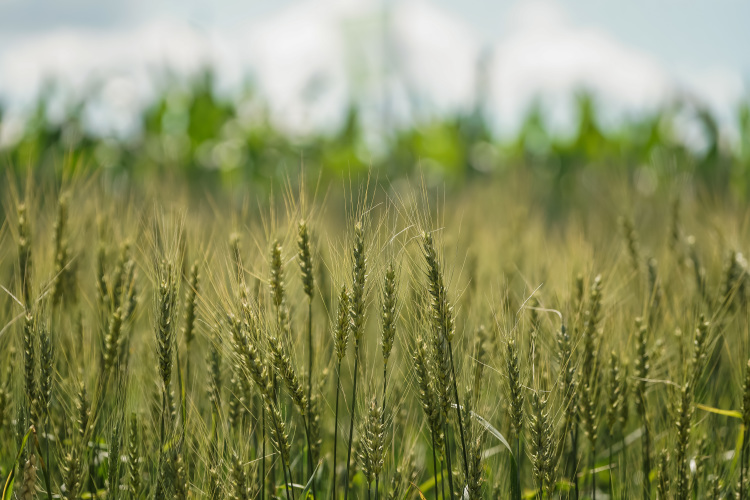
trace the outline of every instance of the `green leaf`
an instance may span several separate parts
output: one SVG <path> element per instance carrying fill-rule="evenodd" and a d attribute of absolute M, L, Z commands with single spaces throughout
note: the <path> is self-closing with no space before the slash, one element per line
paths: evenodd
<path fill-rule="evenodd" d="M 294 488 L 303 489 L 299 496 L 299 499 L 303 500 L 308 498 L 308 494 L 309 494 L 312 487 L 312 483 L 316 473 L 317 473 L 319 466 L 318 464 L 313 472 L 310 477 L 307 483 L 303 488 L 300 484 L 292 483 L 292 487 Z"/>
<path fill-rule="evenodd" d="M 187 420 L 186 399 L 186 393 L 182 370 L 180 362 L 179 349 L 175 349 L 176 353 L 176 358 L 178 370 L 178 379 L 180 395 L 180 407 L 181 413 L 182 433 L 183 439 L 186 433 Z"/>
<path fill-rule="evenodd" d="M 517 463 L 515 457 L 511 452 L 510 458 L 511 456 L 510 478 L 509 476 L 511 487 L 511 500 L 521 500 L 521 493 L 520 486 L 517 481 Z"/>
<path fill-rule="evenodd" d="M 734 410 L 725 410 L 712 407 L 701 404 L 696 404 L 697 408 L 705 411 L 721 415 L 739 419 L 742 419 L 742 415 L 741 412 Z"/>
<path fill-rule="evenodd" d="M 12 496 L 13 488 L 15 480 L 15 475 L 16 465 L 18 465 L 22 454 L 25 447 L 30 436 L 34 430 L 33 426 L 28 430 L 23 439 L 19 450 L 17 455 L 13 466 L 10 471 L 4 487 L 2 496 L 2 500 L 11 500 Z"/>
<path fill-rule="evenodd" d="M 472 411 L 471 410 L 470 416 L 495 437 L 505 446 L 512 456 L 513 452 L 508 442 L 504 436 L 485 419 L 479 415 Z M 454 408 L 458 406 L 455 404 L 450 405 Z M 463 406 L 461 409 L 464 410 Z"/>
<path fill-rule="evenodd" d="M 418 486 L 418 489 L 420 492 L 424 491 L 428 491 L 432 489 L 435 485 L 437 481 L 435 476 L 433 476 Z"/>

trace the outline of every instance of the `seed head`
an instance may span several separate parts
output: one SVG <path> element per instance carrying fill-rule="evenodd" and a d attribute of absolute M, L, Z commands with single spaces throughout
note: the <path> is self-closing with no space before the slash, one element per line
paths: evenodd
<path fill-rule="evenodd" d="M 640 416 L 645 415 L 645 408 L 644 403 L 645 399 L 646 379 L 648 378 L 650 366 L 648 349 L 647 328 L 643 323 L 641 318 L 636 318 L 635 323 L 637 330 L 637 356 L 635 361 L 634 372 L 636 379 L 635 387 L 636 395 L 636 408 Z"/>
<path fill-rule="evenodd" d="M 159 266 L 159 278 L 156 302 L 155 313 L 157 320 L 156 328 L 157 350 L 159 369 L 164 388 L 168 393 L 171 383 L 174 349 L 174 320 L 176 308 L 177 285 L 172 264 L 164 262 Z"/>
<path fill-rule="evenodd" d="M 283 270 L 282 257 L 281 255 L 282 249 L 278 240 L 275 240 L 272 245 L 271 250 L 271 266 L 270 287 L 274 304 L 277 309 L 283 306 L 285 294 L 283 279 Z"/>
<path fill-rule="evenodd" d="M 432 386 L 430 374 L 428 366 L 427 347 L 425 341 L 420 338 L 416 342 L 414 359 L 420 399 L 422 407 L 435 440 L 435 446 L 438 450 L 442 450 L 443 444 L 443 437 L 442 433 L 443 423 L 443 415 L 440 404 Z"/>
<path fill-rule="evenodd" d="M 533 466 L 533 474 L 540 491 L 553 486 L 551 483 L 553 451 L 553 430 L 550 424 L 546 406 L 547 406 L 547 399 L 538 391 L 533 391 L 531 399 L 531 413 L 529 416 L 529 426 L 531 435 L 530 443 L 531 459 Z"/>
<path fill-rule="evenodd" d="M 609 399 L 607 409 L 607 422 L 609 431 L 611 437 L 613 435 L 615 426 L 618 420 L 619 414 L 621 407 L 624 402 L 624 396 L 622 390 L 622 376 L 619 357 L 615 351 L 612 351 L 610 355 L 609 372 L 609 388 L 608 393 Z"/>
<path fill-rule="evenodd" d="M 245 471 L 244 470 L 243 465 L 237 453 L 234 452 L 232 457 L 231 476 L 231 481 L 233 493 L 231 497 L 234 500 L 248 500 L 248 489 Z"/>
<path fill-rule="evenodd" d="M 312 299 L 314 288 L 314 278 L 310 239 L 308 228 L 306 221 L 302 220 L 299 224 L 298 229 L 298 257 L 300 269 L 302 277 L 303 289 L 306 295 Z"/>
<path fill-rule="evenodd" d="M 520 436 L 523 426 L 523 412 L 524 398 L 520 373 L 518 351 L 515 339 L 509 338 L 507 343 L 506 364 L 508 377 L 510 421 L 516 436 Z"/>
<path fill-rule="evenodd" d="M 346 285 L 342 285 L 339 296 L 338 311 L 338 319 L 336 325 L 334 336 L 334 340 L 336 355 L 339 361 L 343 359 L 345 355 L 347 347 L 350 329 L 349 306 L 349 296 L 347 292 Z"/>
<path fill-rule="evenodd" d="M 24 302 L 26 309 L 29 309 L 31 305 L 31 287 L 32 265 L 30 226 L 28 220 L 26 206 L 23 202 L 17 206 L 18 228 L 18 259 Z"/>
<path fill-rule="evenodd" d="M 65 234 L 65 227 L 67 219 L 67 209 L 68 203 L 67 196 L 63 195 L 59 200 L 58 205 L 57 218 L 54 225 L 53 243 L 54 253 L 54 273 L 51 285 L 51 296 L 55 305 L 59 304 L 65 291 L 66 297 L 71 297 L 74 291 L 71 280 L 70 269 L 68 266 L 68 244 Z"/>
<path fill-rule="evenodd" d="M 269 427 L 271 436 L 276 443 L 277 449 L 282 459 L 282 463 L 287 466 L 290 464 L 290 453 L 291 449 L 286 431 L 286 427 L 278 407 L 276 403 L 272 402 L 267 396 L 265 400 L 267 414 L 269 415 L 271 423 Z"/>
<path fill-rule="evenodd" d="M 432 319 L 435 328 L 448 342 L 452 342 L 454 331 L 453 307 L 448 303 L 447 292 L 444 283 L 443 274 L 438 259 L 432 236 L 430 233 L 424 232 L 422 236 L 423 252 L 427 265 L 427 269 L 428 285 L 431 299 Z"/>
<path fill-rule="evenodd" d="M 695 333 L 695 337 L 693 345 L 693 353 L 691 361 L 692 375 L 690 382 L 694 388 L 697 383 L 706 361 L 706 346 L 708 338 L 709 324 L 703 315 L 701 315 L 698 326 Z"/>
<path fill-rule="evenodd" d="M 37 423 L 38 419 L 37 409 L 38 403 L 38 388 L 36 374 L 36 327 L 34 323 L 34 319 L 31 313 L 27 312 L 24 319 L 23 334 L 24 372 L 25 389 L 28 407 L 30 412 L 32 424 Z"/>
<path fill-rule="evenodd" d="M 386 272 L 384 284 L 382 304 L 382 350 L 384 361 L 386 365 L 390 356 L 394 341 L 396 332 L 397 311 L 396 280 L 396 273 L 392 262 L 390 263 Z"/>
<path fill-rule="evenodd" d="M 24 465 L 23 474 L 23 479 L 18 496 L 20 500 L 31 500 L 35 498 L 36 494 L 36 484 L 37 462 L 36 455 L 32 452 Z"/>
<path fill-rule="evenodd" d="M 272 356 L 272 361 L 274 368 L 285 384 L 293 401 L 303 416 L 306 414 L 307 406 L 307 400 L 302 386 L 293 367 L 290 359 L 280 341 L 275 336 L 269 336 L 269 345 Z"/>
<path fill-rule="evenodd" d="M 41 409 L 47 414 L 49 413 L 51 402 L 54 373 L 54 359 L 52 342 L 49 333 L 46 328 L 42 327 L 39 332 L 40 342 L 40 370 L 39 393 L 39 401 Z"/>
<path fill-rule="evenodd" d="M 186 292 L 185 303 L 185 325 L 183 328 L 183 333 L 186 345 L 190 346 L 195 336 L 195 326 L 197 302 L 197 297 L 199 282 L 198 262 L 195 262 L 190 269 L 190 278 L 188 288 Z"/>
<path fill-rule="evenodd" d="M 140 495 L 141 489 L 140 460 L 140 435 L 138 422 L 136 414 L 132 413 L 130 417 L 130 423 L 127 454 L 128 458 L 128 488 L 131 498 L 136 498 Z"/>
<path fill-rule="evenodd" d="M 354 335 L 355 343 L 358 344 L 364 332 L 365 320 L 366 296 L 366 266 L 365 245 L 362 224 L 357 222 L 354 231 L 354 243 L 352 257 L 353 262 L 352 275 L 352 289 L 349 303 L 350 307 L 351 329 L 351 333 Z"/>
<path fill-rule="evenodd" d="M 370 484 L 380 473 L 382 469 L 384 461 L 383 455 L 384 449 L 385 425 L 382 420 L 382 411 L 375 398 L 373 398 L 370 404 L 368 415 L 361 433 L 361 438 L 359 450 L 359 459 L 363 474 Z"/>
<path fill-rule="evenodd" d="M 625 217 L 621 217 L 620 222 L 626 242 L 632 265 L 634 271 L 640 272 L 641 258 L 637 232 L 636 231 L 632 219 Z"/>

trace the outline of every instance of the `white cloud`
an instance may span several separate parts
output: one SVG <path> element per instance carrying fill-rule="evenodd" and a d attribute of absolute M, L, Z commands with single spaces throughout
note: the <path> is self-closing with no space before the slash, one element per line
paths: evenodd
<path fill-rule="evenodd" d="M 383 102 L 396 121 L 469 107 L 473 104 L 482 41 L 470 26 L 426 0 L 388 1 L 389 12 L 382 12 L 383 3 L 372 0 L 307 0 L 289 5 L 264 18 L 234 24 L 227 29 L 205 22 L 200 30 L 178 20 L 155 19 L 149 23 L 107 31 L 68 29 L 15 39 L 0 48 L 0 93 L 11 105 L 11 115 L 20 113 L 24 105 L 33 101 L 46 77 L 56 77 L 75 96 L 90 95 L 92 80 L 102 84 L 87 118 L 91 126 L 104 133 L 126 133 L 137 125 L 138 110 L 152 99 L 159 83 L 157 76 L 167 67 L 178 75 L 189 75 L 209 64 L 217 69 L 219 89 L 231 94 L 250 74 L 260 94 L 268 100 L 273 121 L 290 130 L 300 132 L 337 126 L 351 98 L 361 104 L 365 123 L 380 124 Z M 534 97 L 540 96 L 549 108 L 552 122 L 563 128 L 572 119 L 571 96 L 582 87 L 591 90 L 604 105 L 603 111 L 610 117 L 649 109 L 685 91 L 705 101 L 728 122 L 734 103 L 743 93 L 742 81 L 732 68 L 667 70 L 668 65 L 645 52 L 631 48 L 600 28 L 575 25 L 554 2 L 519 2 L 506 25 L 511 27 L 493 47 L 489 70 L 491 114 L 503 133 L 515 129 Z"/>
<path fill-rule="evenodd" d="M 494 110 L 503 128 L 513 128 L 535 97 L 540 97 L 549 108 L 552 122 L 565 130 L 573 117 L 570 105 L 575 92 L 584 89 L 591 91 L 611 112 L 648 109 L 663 101 L 669 95 L 670 85 L 669 77 L 660 65 L 649 55 L 624 46 L 603 30 L 576 27 L 553 4 L 534 2 L 520 6 L 514 14 L 513 28 L 506 39 L 495 46 L 495 63 L 493 67 L 493 84 L 496 100 Z"/>

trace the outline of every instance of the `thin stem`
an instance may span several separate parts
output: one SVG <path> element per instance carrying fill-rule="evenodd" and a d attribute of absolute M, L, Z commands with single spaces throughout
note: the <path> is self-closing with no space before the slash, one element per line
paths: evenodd
<path fill-rule="evenodd" d="M 260 405 L 262 406 L 261 412 L 262 411 L 261 419 L 262 419 L 261 425 L 262 429 L 262 446 L 261 469 L 261 500 L 265 499 L 266 470 L 266 434 L 265 413 L 265 409 L 264 405 Z"/>
<path fill-rule="evenodd" d="M 458 419 L 462 450 L 464 467 L 465 477 L 468 478 L 469 476 L 467 455 L 465 442 L 463 425 L 458 393 L 455 371 L 452 349 L 452 342 L 448 342 L 448 346 L 451 366 L 451 373 L 452 377 L 456 408 Z"/>
<path fill-rule="evenodd" d="M 384 424 L 385 420 L 386 399 L 387 379 L 387 362 L 384 362 L 383 379 L 383 399 L 381 417 L 381 424 Z M 378 500 L 379 492 L 379 475 L 376 475 L 375 482 L 375 500 Z"/>
<path fill-rule="evenodd" d="M 44 470 L 45 484 L 47 490 L 47 494 L 48 500 L 52 500 L 51 485 L 50 473 L 49 444 L 49 411 L 45 409 L 45 434 L 46 462 Z"/>
<path fill-rule="evenodd" d="M 291 500 L 294 500 L 294 495 L 293 488 L 290 494 L 290 486 L 292 479 L 292 474 L 290 464 L 287 463 L 282 454 L 281 459 L 281 467 L 284 474 L 285 480 L 285 486 L 287 493 L 287 499 L 289 500 L 291 494 Z M 278 445 L 280 451 L 282 447 L 281 444 L 282 429 L 280 428 L 276 419 L 272 419 L 276 430 L 276 435 L 278 438 Z M 288 473 L 288 480 L 287 477 L 287 471 Z"/>
<path fill-rule="evenodd" d="M 334 435 L 333 461 L 332 466 L 332 496 L 333 500 L 336 500 L 337 493 L 336 482 L 336 465 L 337 451 L 338 429 L 339 396 L 340 390 L 340 380 L 341 360 L 339 360 L 337 368 L 336 399 L 335 397 L 335 417 L 334 422 L 335 426 Z"/>
<path fill-rule="evenodd" d="M 650 466 L 650 440 L 648 426 L 644 417 L 644 430 L 642 443 L 643 447 L 643 496 L 644 500 L 650 500 L 650 486 L 649 475 L 651 467 Z"/>
<path fill-rule="evenodd" d="M 592 491 L 592 500 L 596 500 L 596 475 L 595 468 L 596 470 L 595 453 L 595 442 L 592 441 L 591 456 L 591 469 Z"/>
<path fill-rule="evenodd" d="M 186 356 L 185 354 L 186 361 L 185 374 L 186 388 L 186 392 L 190 390 L 191 385 L 190 372 L 190 349 L 191 343 L 186 341 Z"/>
<path fill-rule="evenodd" d="M 312 378 L 313 356 L 312 322 L 312 297 L 308 297 L 308 319 L 307 323 L 308 331 L 308 378 L 308 404 L 311 400 L 312 392 Z"/>
<path fill-rule="evenodd" d="M 577 451 L 578 437 L 578 425 L 577 418 L 574 424 L 572 443 L 573 472 L 573 479 L 575 496 L 575 500 L 579 500 L 579 492 L 578 469 Z"/>
<path fill-rule="evenodd" d="M 612 468 L 613 466 L 612 461 L 613 457 L 612 448 L 612 439 L 610 439 L 609 448 L 609 457 L 608 464 L 610 468 L 609 471 L 609 481 L 610 497 L 613 498 L 614 496 L 613 475 Z"/>
<path fill-rule="evenodd" d="M 282 465 L 282 469 L 284 476 L 285 485 L 287 500 L 290 500 L 289 484 L 287 476 L 287 468 L 283 466 Z"/>
<path fill-rule="evenodd" d="M 289 481 L 286 486 L 287 486 L 287 492 L 288 490 L 291 494 L 291 500 L 295 500 L 295 496 L 294 489 L 292 486 L 293 482 L 292 473 L 290 464 L 287 464 L 287 468 L 289 477 Z"/>
<path fill-rule="evenodd" d="M 520 497 L 521 489 L 521 481 L 520 462 L 521 458 L 520 447 L 520 432 L 516 437 L 516 459 L 517 463 L 516 470 L 516 491 Z"/>
<path fill-rule="evenodd" d="M 308 295 L 308 321 L 307 323 L 308 331 L 308 390 L 307 399 L 308 405 L 311 405 L 312 399 L 312 377 L 313 355 L 312 326 L 312 297 Z M 312 479 L 312 487 L 313 499 L 317 498 L 315 489 L 314 472 L 312 456 L 312 448 L 307 427 L 306 423 L 306 430 L 308 450 L 308 465 L 310 472 L 310 476 Z"/>
<path fill-rule="evenodd" d="M 308 463 L 310 471 L 310 477 L 311 487 L 313 499 L 317 499 L 317 494 L 315 484 L 314 470 L 313 466 L 312 457 L 312 447 L 310 437 L 309 424 L 307 418 L 303 414 L 303 424 L 304 424 L 307 443 L 308 449 Z"/>
<path fill-rule="evenodd" d="M 384 364 L 383 377 L 383 400 L 381 418 L 381 422 L 382 424 L 385 420 L 386 399 L 387 379 L 387 363 Z"/>
<path fill-rule="evenodd" d="M 747 437 L 745 434 L 743 437 L 743 444 L 741 454 L 740 478 L 739 493 L 739 500 L 743 500 L 744 493 L 745 471 L 745 464 L 747 452 Z M 743 434 L 747 431 L 743 429 Z"/>
<path fill-rule="evenodd" d="M 439 466 L 439 472 L 440 470 L 439 478 L 440 476 L 441 491 L 443 500 L 447 499 L 446 498 L 445 487 L 445 482 L 443 464 L 441 459 Z"/>
<path fill-rule="evenodd" d="M 447 419 L 444 422 L 445 448 L 445 455 L 447 464 L 448 472 L 448 476 L 450 495 L 451 500 L 455 497 L 453 483 L 452 472 L 451 457 L 448 432 Z"/>
<path fill-rule="evenodd" d="M 623 463 L 626 457 L 625 432 L 621 427 L 620 432 L 620 438 L 621 446 L 620 448 L 621 452 L 621 456 L 618 460 L 618 464 Z M 623 475 L 623 468 L 618 466 L 618 480 L 620 485 L 624 484 L 623 478 L 622 473 Z"/>
<path fill-rule="evenodd" d="M 359 350 L 359 341 L 355 340 L 355 358 L 354 375 L 352 397 L 352 402 L 350 418 L 350 424 L 348 446 L 347 464 L 346 473 L 347 474 L 346 479 L 347 482 L 345 490 L 345 500 L 349 499 L 348 498 L 349 489 L 348 485 L 351 461 L 351 456 L 353 440 L 353 430 L 356 405 L 356 394 L 358 374 Z"/>
<path fill-rule="evenodd" d="M 162 481 L 163 459 L 164 452 L 163 452 L 165 440 L 165 419 L 166 397 L 166 388 L 162 393 L 162 409 L 160 421 L 160 435 L 159 456 L 159 460 L 157 474 L 157 493 L 161 487 Z"/>
<path fill-rule="evenodd" d="M 312 320 L 312 296 L 308 296 L 308 348 L 308 396 L 307 401 L 310 406 L 312 403 L 312 380 L 313 358 Z M 312 489 L 313 499 L 317 498 L 314 475 L 315 471 L 312 456 L 312 448 L 309 433 L 309 429 L 306 427 L 308 446 L 308 464 L 310 471 L 310 475 L 312 483 Z"/>
<path fill-rule="evenodd" d="M 435 480 L 434 488 L 435 496 L 435 500 L 438 500 L 438 481 L 437 466 L 437 462 L 435 450 L 435 446 L 434 431 L 431 430 L 432 450 L 433 464 L 434 482 Z M 442 467 L 441 470 L 442 473 Z"/>

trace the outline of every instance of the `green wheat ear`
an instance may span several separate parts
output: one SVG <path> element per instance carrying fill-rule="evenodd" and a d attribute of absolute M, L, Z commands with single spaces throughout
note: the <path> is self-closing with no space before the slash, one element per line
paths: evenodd
<path fill-rule="evenodd" d="M 185 309 L 183 333 L 186 345 L 189 348 L 195 338 L 195 329 L 198 291 L 199 283 L 199 276 L 198 261 L 193 263 L 190 269 L 189 281 L 185 298 Z"/>
<path fill-rule="evenodd" d="M 284 382 L 292 400 L 297 407 L 301 415 L 304 416 L 307 410 L 307 400 L 303 388 L 290 359 L 285 349 L 277 338 L 269 335 L 268 340 L 272 358 L 272 364 L 277 374 Z"/>
<path fill-rule="evenodd" d="M 352 272 L 352 287 L 349 301 L 351 322 L 350 330 L 354 337 L 356 343 L 358 344 L 364 332 L 365 317 L 366 263 L 364 235 L 361 223 L 356 223 L 354 231 L 354 242 L 352 254 L 353 265 Z"/>
<path fill-rule="evenodd" d="M 520 374 L 518 350 L 514 338 L 509 338 L 507 342 L 506 364 L 509 396 L 509 403 L 510 419 L 511 425 L 516 436 L 520 436 L 523 428 L 524 413 L 523 409 L 524 405 L 524 398 L 522 384 Z"/>
<path fill-rule="evenodd" d="M 343 359 L 346 353 L 350 330 L 349 311 L 349 295 L 347 291 L 346 285 L 342 285 L 339 296 L 338 311 L 336 326 L 334 333 L 334 343 L 336 355 L 339 361 Z"/>
<path fill-rule="evenodd" d="M 619 221 L 624 235 L 633 270 L 637 274 L 640 272 L 642 259 L 640 249 L 638 235 L 633 222 L 630 218 L 624 217 L 620 217 Z"/>
<path fill-rule="evenodd" d="M 273 302 L 276 308 L 280 308 L 284 302 L 285 295 L 282 258 L 281 254 L 282 250 L 279 242 L 276 240 L 272 243 L 271 250 L 271 271 L 269 284 L 273 299 Z"/>
<path fill-rule="evenodd" d="M 311 248 L 310 237 L 306 221 L 302 220 L 298 226 L 298 258 L 300 270 L 302 276 L 303 288 L 304 292 L 308 297 L 312 298 L 314 290 L 314 275 Z"/>
<path fill-rule="evenodd" d="M 233 451 L 231 469 L 230 473 L 231 479 L 231 484 L 233 493 L 232 498 L 234 500 L 248 500 L 248 488 L 244 465 L 236 452 Z"/>
<path fill-rule="evenodd" d="M 31 239 L 31 230 L 27 210 L 25 203 L 19 203 L 17 207 L 18 253 L 18 262 L 21 281 L 21 286 L 24 305 L 27 310 L 31 308 L 32 266 Z"/>
<path fill-rule="evenodd" d="M 370 402 L 367 418 L 365 419 L 362 431 L 358 456 L 362 471 L 368 483 L 372 483 L 380 474 L 383 467 L 384 449 L 385 425 L 382 420 L 382 411 L 375 397 Z"/>
<path fill-rule="evenodd" d="M 36 454 L 32 451 L 25 463 L 23 469 L 23 475 L 18 494 L 18 498 L 21 500 L 33 500 L 36 496 L 36 482 L 38 465 L 37 464 L 38 460 Z"/>
<path fill-rule="evenodd" d="M 444 415 L 441 405 L 435 392 L 430 374 L 429 362 L 426 342 L 419 337 L 416 341 L 414 358 L 420 401 L 431 431 L 434 447 L 441 453 L 443 449 L 443 436 L 442 432 Z"/>
<path fill-rule="evenodd" d="M 136 413 L 131 413 L 128 434 L 127 455 L 128 491 L 131 498 L 138 498 L 141 494 L 141 471 L 140 458 L 141 460 L 140 443 L 141 438 L 138 419 Z"/>
<path fill-rule="evenodd" d="M 174 322 L 176 311 L 176 305 L 177 285 L 172 264 L 163 261 L 158 270 L 158 278 L 156 304 L 155 304 L 157 351 L 159 373 L 162 381 L 164 390 L 168 393 L 171 388 L 174 345 L 175 340 L 174 333 Z"/>
<path fill-rule="evenodd" d="M 69 274 L 70 270 L 67 268 L 69 256 L 68 242 L 66 238 L 65 232 L 67 220 L 68 202 L 68 197 L 65 195 L 61 195 L 58 202 L 58 206 L 57 217 L 53 229 L 54 268 L 51 286 L 51 294 L 54 305 L 59 305 L 63 296 L 63 291 L 65 291 L 66 296 L 72 299 L 75 291 L 75 285 L 72 281 L 72 275 Z"/>
<path fill-rule="evenodd" d="M 26 403 L 29 413 L 30 420 L 33 425 L 37 425 L 39 421 L 39 398 L 38 380 L 36 374 L 37 330 L 34 319 L 31 313 L 27 312 L 24 317 L 23 332 L 24 376 Z"/>
<path fill-rule="evenodd" d="M 670 491 L 669 462 L 669 453 L 667 449 L 662 449 L 660 453 L 657 477 L 657 491 L 659 498 L 663 498 L 665 499 L 669 498 Z"/>
<path fill-rule="evenodd" d="M 397 300 L 396 291 L 397 287 L 396 272 L 392 261 L 387 268 L 384 281 L 381 318 L 382 320 L 382 351 L 384 362 L 387 365 L 393 346 L 394 341 L 396 334 L 397 308 Z"/>
<path fill-rule="evenodd" d="M 529 450 L 533 467 L 533 473 L 539 494 L 539 498 L 544 498 L 544 493 L 550 491 L 553 486 L 552 482 L 553 466 L 553 430 L 550 423 L 547 407 L 547 398 L 537 390 L 531 392 L 531 410 L 529 416 L 529 427 L 530 435 Z"/>
<path fill-rule="evenodd" d="M 362 223 L 358 221 L 354 228 L 354 239 L 352 251 L 352 287 L 349 299 L 350 325 L 350 331 L 354 338 L 354 355 L 355 361 L 352 391 L 347 459 L 346 477 L 350 478 L 351 466 L 351 459 L 353 447 L 354 429 L 356 402 L 356 394 L 360 357 L 360 342 L 364 332 L 366 316 L 366 267 L 365 244 Z M 349 487 L 345 491 L 345 500 L 348 499 Z"/>

